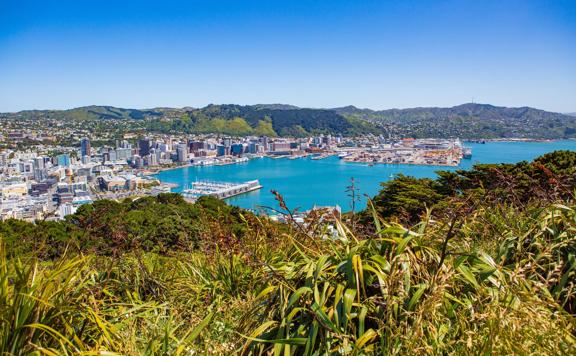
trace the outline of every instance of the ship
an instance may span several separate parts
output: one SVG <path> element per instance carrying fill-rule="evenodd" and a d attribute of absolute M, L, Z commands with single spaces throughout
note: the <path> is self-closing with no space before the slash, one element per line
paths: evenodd
<path fill-rule="evenodd" d="M 472 149 L 468 147 L 464 147 L 462 153 L 463 151 L 463 158 L 466 159 L 471 159 L 472 157 Z"/>

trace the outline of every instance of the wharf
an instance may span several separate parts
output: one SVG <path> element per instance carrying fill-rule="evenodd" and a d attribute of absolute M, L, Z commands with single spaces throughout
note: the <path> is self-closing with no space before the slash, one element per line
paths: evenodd
<path fill-rule="evenodd" d="M 181 193 L 185 199 L 193 202 L 202 196 L 213 196 L 220 199 L 225 199 L 257 190 L 262 188 L 258 180 L 254 180 L 241 183 L 211 182 L 207 181 L 202 181 L 191 183 L 191 188 L 183 190 Z"/>

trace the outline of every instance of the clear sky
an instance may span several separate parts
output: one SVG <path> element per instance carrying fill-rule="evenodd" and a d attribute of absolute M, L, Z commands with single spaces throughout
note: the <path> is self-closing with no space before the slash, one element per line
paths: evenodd
<path fill-rule="evenodd" d="M 425 0 L 381 1 L 359 0 L 292 1 L 212 0 L 199 1 L 47 0 L 0 0 L 0 112 L 27 109 L 61 109 L 94 104 L 134 108 L 200 106 L 212 103 L 286 103 L 309 107 L 332 107 L 348 105 L 378 109 L 423 106 L 452 106 L 471 101 L 508 106 L 530 106 L 560 112 L 576 112 L 576 0 Z"/>

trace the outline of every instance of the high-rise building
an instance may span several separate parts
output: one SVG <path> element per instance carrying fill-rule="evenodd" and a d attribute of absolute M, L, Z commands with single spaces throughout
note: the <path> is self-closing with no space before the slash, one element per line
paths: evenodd
<path fill-rule="evenodd" d="M 132 149 L 130 148 L 120 148 L 116 149 L 116 160 L 125 160 L 129 159 L 132 155 Z"/>
<path fill-rule="evenodd" d="M 132 146 L 127 140 L 123 140 L 121 141 L 117 140 L 116 143 L 116 148 L 132 148 Z"/>
<path fill-rule="evenodd" d="M 177 149 L 177 158 L 178 162 L 186 162 L 188 159 L 188 145 L 184 143 L 180 143 L 182 144 L 178 144 Z"/>
<path fill-rule="evenodd" d="M 150 166 L 154 166 L 158 165 L 158 156 L 156 151 L 154 150 L 156 149 L 152 149 L 150 153 L 150 155 L 148 161 L 148 165 Z"/>
<path fill-rule="evenodd" d="M 150 154 L 151 142 L 149 138 L 143 138 L 138 141 L 139 154 L 141 157 L 146 156 Z"/>
<path fill-rule="evenodd" d="M 137 155 L 135 155 L 132 157 L 133 165 L 137 168 L 141 168 L 143 166 L 144 162 L 141 156 Z"/>
<path fill-rule="evenodd" d="M 70 166 L 70 156 L 67 154 L 61 154 L 57 156 L 57 165 L 61 167 L 66 167 Z"/>
<path fill-rule="evenodd" d="M 43 181 L 46 177 L 46 171 L 45 162 L 43 157 L 38 157 L 34 159 L 33 164 L 34 179 L 38 182 Z"/>
<path fill-rule="evenodd" d="M 91 156 L 91 148 L 90 141 L 88 138 L 84 138 L 82 139 L 81 140 L 81 156 Z"/>

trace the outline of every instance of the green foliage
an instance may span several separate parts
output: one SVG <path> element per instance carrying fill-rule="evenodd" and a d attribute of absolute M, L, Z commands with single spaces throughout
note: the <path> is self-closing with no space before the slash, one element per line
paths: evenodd
<path fill-rule="evenodd" d="M 438 203 L 444 196 L 439 193 L 440 187 L 438 183 L 432 179 L 419 179 L 400 174 L 392 180 L 381 184 L 383 188 L 381 192 L 375 196 L 372 202 L 376 208 L 378 214 L 386 218 L 396 215 L 413 222 L 419 220 L 420 216 L 426 209 L 431 207 Z"/>
<path fill-rule="evenodd" d="M 382 184 L 383 189 L 375 196 L 372 203 L 379 214 L 385 217 L 396 217 L 406 222 L 415 222 L 429 208 L 442 211 L 450 208 L 451 202 L 455 197 L 465 200 L 473 197 L 480 197 L 484 200 L 498 202 L 513 202 L 519 204 L 534 201 L 545 202 L 572 197 L 576 186 L 576 152 L 570 151 L 557 151 L 541 156 L 530 163 L 524 162 L 513 164 L 476 164 L 471 170 L 443 171 L 438 172 L 438 179 L 432 180 L 427 178 L 421 179 L 400 175 L 396 178 Z M 368 209 L 363 215 L 364 222 L 371 219 L 371 214 Z"/>
<path fill-rule="evenodd" d="M 179 194 L 161 194 L 156 197 L 145 197 L 133 201 L 129 199 L 122 202 L 103 200 L 96 201 L 92 204 L 81 206 L 76 214 L 67 216 L 66 221 L 58 222 L 38 222 L 34 224 L 16 220 L 0 221 L 0 232 L 4 237 L 9 255 L 19 255 L 25 252 L 34 251 L 35 256 L 46 259 L 53 259 L 63 254 L 64 250 L 83 252 L 94 252 L 101 255 L 116 255 L 137 249 L 165 254 L 175 251 L 193 251 L 203 244 L 211 244 L 213 239 L 235 236 L 241 237 L 245 230 L 245 223 L 237 208 L 229 206 L 214 197 L 201 198 L 196 204 L 187 204 Z M 211 225 L 218 225 L 218 229 L 211 229 Z M 213 232 L 219 233 L 214 237 Z M 225 221 L 226 225 L 219 224 Z"/>
<path fill-rule="evenodd" d="M 277 135 L 272 126 L 272 122 L 269 120 L 259 120 L 257 125 L 254 130 L 254 135 L 261 136 L 275 137 Z"/>
<path fill-rule="evenodd" d="M 320 249 L 303 249 L 295 240 L 293 253 L 287 258 L 270 266 L 276 282 L 260 293 L 254 315 L 265 315 L 260 325 L 249 335 L 244 351 L 307 354 L 330 352 L 340 354 L 406 354 L 410 353 L 445 354 L 572 353 L 576 346 L 572 318 L 575 287 L 572 282 L 575 276 L 573 254 L 576 247 L 576 235 L 564 234 L 576 227 L 576 212 L 574 208 L 551 205 L 544 209 L 537 209 L 524 213 L 516 212 L 515 221 L 506 220 L 501 209 L 481 209 L 475 216 L 465 217 L 456 239 L 449 239 L 451 228 L 442 222 L 435 223 L 426 217 L 411 230 L 379 219 L 379 227 L 371 234 L 360 239 L 341 225 L 339 237 Z M 496 239 L 498 248 L 475 243 L 476 234 L 481 231 L 485 240 Z M 505 230 L 483 231 L 487 217 Z M 562 226 L 555 231 L 547 230 L 553 226 Z M 534 252 L 517 249 L 519 245 Z M 561 305 L 567 311 L 558 311 Z"/>
<path fill-rule="evenodd" d="M 229 121 L 226 126 L 224 133 L 233 135 L 244 136 L 248 135 L 253 133 L 253 129 L 245 120 L 239 117 L 236 117 Z"/>
<path fill-rule="evenodd" d="M 62 258 L 45 267 L 33 259 L 24 264 L 15 259 L 7 260 L 2 245 L 0 245 L 0 334 L 0 351 L 3 355 L 38 354 L 86 354 L 105 353 L 154 355 L 159 354 L 189 354 L 214 316 L 213 311 L 203 309 L 201 318 L 193 325 L 184 325 L 176 320 L 182 315 L 161 301 L 171 299 L 162 283 L 154 278 L 161 277 L 145 263 L 156 262 L 154 257 L 145 260 L 128 256 L 124 261 L 96 259 L 92 257 L 76 257 Z"/>
<path fill-rule="evenodd" d="M 541 138 L 555 139 L 576 137 L 576 117 L 525 107 L 516 108 L 498 107 L 490 105 L 470 103 L 448 108 L 433 108 L 429 107 L 375 111 L 367 109 L 359 109 L 351 106 L 333 109 L 338 113 L 350 119 L 361 120 L 376 124 L 382 128 L 386 133 L 396 137 L 414 137 L 418 138 L 429 137 L 478 139 L 495 138 Z"/>
<path fill-rule="evenodd" d="M 351 135 L 355 134 L 376 133 L 380 132 L 374 125 L 365 121 L 348 119 L 330 110 L 287 108 L 280 108 L 264 106 L 215 105 L 210 105 L 204 108 L 192 110 L 188 112 L 192 122 L 186 125 L 179 120 L 174 120 L 168 129 L 155 120 L 148 125 L 150 130 L 179 131 L 194 133 L 221 133 L 240 136 L 253 134 L 258 135 L 275 136 L 279 134 L 283 136 L 295 136 L 299 137 L 314 134 L 326 133 Z"/>

